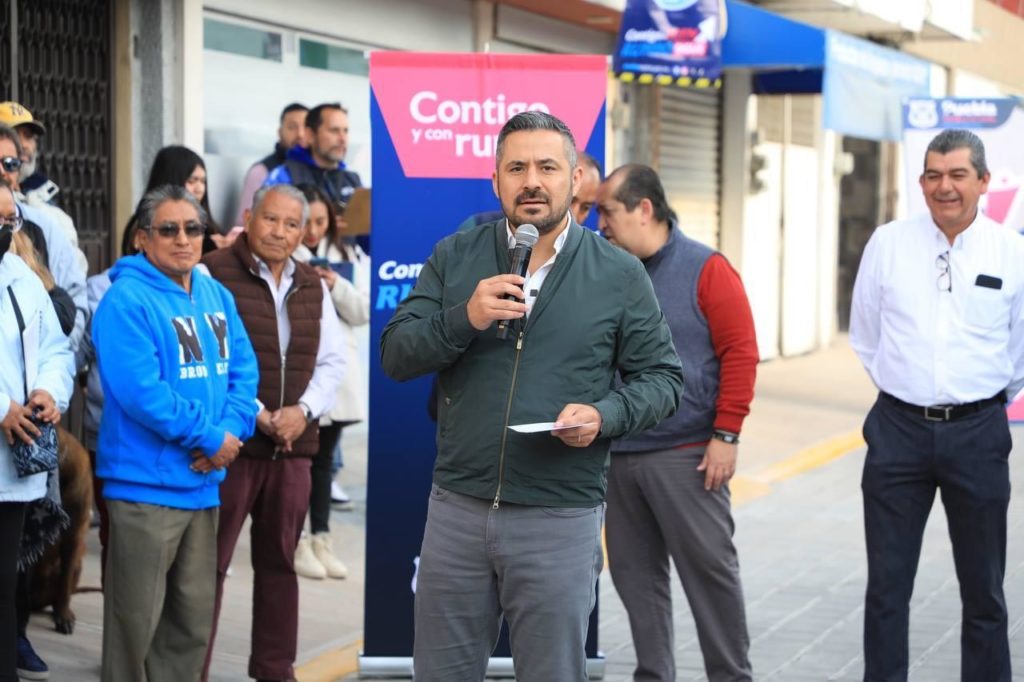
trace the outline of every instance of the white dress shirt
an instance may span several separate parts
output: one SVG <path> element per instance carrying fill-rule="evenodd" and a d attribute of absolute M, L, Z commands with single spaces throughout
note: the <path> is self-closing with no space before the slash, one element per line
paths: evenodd
<path fill-rule="evenodd" d="M 979 213 L 974 222 L 951 243 L 927 215 L 883 225 L 874 232 L 864 251 L 854 288 L 849 341 L 878 389 L 918 406 L 967 403 L 991 397 L 1005 389 L 1011 400 L 1024 385 L 1024 322 L 1021 317 L 1024 300 L 1024 237 Z M 949 260 L 949 275 L 944 275 L 944 258 Z"/>
<path fill-rule="evenodd" d="M 531 274 L 527 273 L 523 287 L 526 296 L 525 303 L 527 307 L 526 317 L 528 317 L 544 282 L 554 265 L 556 259 L 565 243 L 572 224 L 567 217 L 565 226 L 555 240 L 554 245 L 554 254 L 539 268 Z M 513 249 L 517 243 L 506 218 L 506 226 L 509 248 Z"/>
<path fill-rule="evenodd" d="M 329 410 L 334 404 L 336 390 L 342 379 L 346 369 L 344 355 L 345 331 L 338 320 L 329 291 L 321 279 L 323 300 L 320 324 L 320 339 L 314 371 L 309 383 L 298 402 L 308 406 L 314 418 L 318 418 Z M 291 288 L 296 264 L 290 257 L 285 265 L 279 285 L 266 263 L 254 255 L 261 277 L 268 285 L 274 299 L 277 316 L 277 327 L 280 346 L 283 356 L 290 342 L 291 326 L 286 306 L 287 294 Z"/>

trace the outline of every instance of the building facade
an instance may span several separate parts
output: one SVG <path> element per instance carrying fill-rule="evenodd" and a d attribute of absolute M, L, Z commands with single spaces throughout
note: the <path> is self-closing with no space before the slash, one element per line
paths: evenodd
<path fill-rule="evenodd" d="M 741 273 L 750 292 L 763 358 L 803 353 L 827 345 L 844 326 L 859 255 L 875 225 L 899 215 L 907 191 L 896 133 L 877 111 L 859 117 L 879 124 L 857 130 L 837 115 L 829 84 L 867 83 L 884 94 L 895 86 L 874 74 L 853 74 L 860 49 L 872 64 L 908 64 L 927 69 L 927 94 L 969 96 L 1024 93 L 1024 61 L 1003 59 L 1024 41 L 1023 3 L 1012 0 L 808 0 L 804 2 L 723 0 L 730 22 L 723 49 L 725 70 L 721 89 L 689 89 L 608 80 L 607 161 L 609 168 L 632 161 L 657 167 L 686 233 L 725 252 Z M 626 0 L 539 2 L 531 0 L 297 0 L 285 3 L 257 0 L 0 0 L 0 97 L 21 101 L 51 128 L 43 144 L 44 167 L 63 188 L 62 202 L 75 219 L 94 272 L 116 258 L 120 231 L 134 208 L 157 150 L 166 144 L 183 143 L 205 156 L 211 206 L 219 223 L 233 223 L 241 181 L 248 166 L 273 148 L 280 109 L 289 102 L 339 101 L 350 110 L 351 136 L 347 163 L 370 184 L 368 51 L 376 50 L 611 54 Z M 770 37 L 791 36 L 786 45 Z"/>

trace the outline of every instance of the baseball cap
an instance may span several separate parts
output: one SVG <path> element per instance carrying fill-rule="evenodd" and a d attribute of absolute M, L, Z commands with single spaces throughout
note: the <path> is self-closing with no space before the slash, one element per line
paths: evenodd
<path fill-rule="evenodd" d="M 38 121 L 34 120 L 31 112 L 19 103 L 10 101 L 0 103 L 0 122 L 11 127 L 16 127 L 22 125 L 26 125 L 33 129 L 37 134 L 41 135 L 45 134 L 46 130 L 44 126 Z"/>

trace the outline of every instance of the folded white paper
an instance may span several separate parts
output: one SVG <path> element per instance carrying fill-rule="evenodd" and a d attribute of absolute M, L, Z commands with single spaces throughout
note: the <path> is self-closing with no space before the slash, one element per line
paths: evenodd
<path fill-rule="evenodd" d="M 510 425 L 508 428 L 520 433 L 536 433 L 548 431 L 556 431 L 573 428 L 590 426 L 595 423 L 589 423 L 570 425 L 564 425 L 556 426 L 556 422 L 541 422 L 537 423 L 514 425 Z"/>

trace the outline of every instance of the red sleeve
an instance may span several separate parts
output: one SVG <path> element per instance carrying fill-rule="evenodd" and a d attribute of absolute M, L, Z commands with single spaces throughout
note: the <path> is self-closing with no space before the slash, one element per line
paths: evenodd
<path fill-rule="evenodd" d="M 751 309 L 740 277 L 723 255 L 716 254 L 707 260 L 698 281 L 698 304 L 708 322 L 713 347 L 720 362 L 720 382 L 714 427 L 739 434 L 754 394 L 754 386 L 759 355 Z"/>

